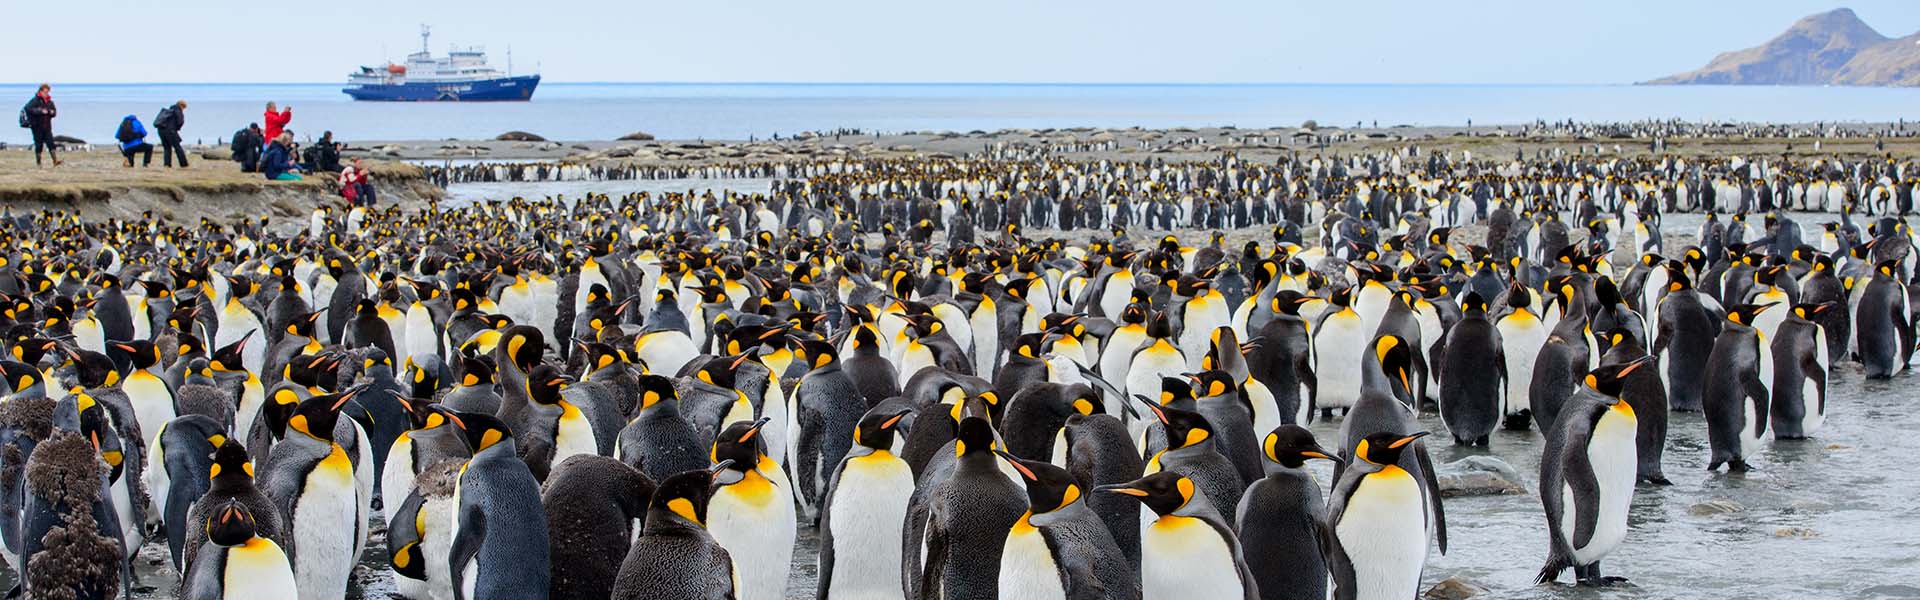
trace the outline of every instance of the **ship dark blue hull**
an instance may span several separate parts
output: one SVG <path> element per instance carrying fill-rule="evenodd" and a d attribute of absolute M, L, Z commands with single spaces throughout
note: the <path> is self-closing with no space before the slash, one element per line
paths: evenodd
<path fill-rule="evenodd" d="M 413 82 L 389 85 L 352 85 L 341 90 L 357 101 L 529 101 L 540 80 L 539 74 L 467 82 L 447 83 Z"/>

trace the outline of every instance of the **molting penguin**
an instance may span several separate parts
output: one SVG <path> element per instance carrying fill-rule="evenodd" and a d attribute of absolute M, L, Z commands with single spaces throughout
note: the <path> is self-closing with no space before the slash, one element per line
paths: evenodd
<path fill-rule="evenodd" d="M 1321 448 L 1307 429 L 1297 425 L 1283 425 L 1269 432 L 1261 444 L 1267 462 L 1265 476 L 1253 482 L 1240 499 L 1235 527 L 1247 556 L 1247 565 L 1259 587 L 1262 600 L 1323 600 L 1327 597 L 1326 580 L 1327 565 L 1324 553 L 1327 524 L 1325 506 L 1319 483 L 1304 467 L 1308 459 L 1322 459 L 1339 462 L 1334 452 Z"/>
<path fill-rule="evenodd" d="M 550 537 L 551 585 L 548 597 L 565 600 L 605 599 L 614 585 L 626 552 L 644 524 L 648 502 L 656 486 L 638 471 L 610 457 L 578 454 L 561 462 L 551 472 L 541 492 Z"/>
<path fill-rule="evenodd" d="M 1573 568 L 1581 585 L 1611 585 L 1625 580 L 1601 576 L 1599 562 L 1619 546 L 1626 534 L 1637 474 L 1637 419 L 1632 405 L 1620 398 L 1625 378 L 1651 361 L 1648 357 L 1633 362 L 1599 367 L 1585 377 L 1586 391 L 1576 396 L 1560 417 L 1556 432 L 1548 437 L 1541 465 L 1540 490 L 1550 533 L 1550 555 L 1536 583 L 1552 582 L 1564 568 Z"/>
<path fill-rule="evenodd" d="M 611 597 L 617 600 L 646 600 L 658 598 L 683 598 L 691 600 L 729 600 L 735 597 L 735 574 L 729 553 L 706 531 L 707 510 L 713 474 L 730 466 L 730 462 L 722 461 L 709 469 L 679 473 L 661 482 L 651 499 L 643 533 L 628 549 L 611 591 Z"/>
<path fill-rule="evenodd" d="M 1089 507 L 1079 482 L 1066 470 L 1050 463 L 1024 460 L 1004 452 L 997 452 L 1021 475 L 1031 507 L 1012 526 L 1003 549 L 999 579 L 999 598 L 1004 600 L 1031 599 L 1089 600 L 1138 597 L 1135 572 L 1100 518 Z"/>
<path fill-rule="evenodd" d="M 1142 523 L 1141 590 L 1145 600 L 1173 600 L 1194 598 L 1255 600 L 1260 597 L 1255 580 L 1244 559 L 1240 544 L 1228 521 L 1217 512 L 1192 479 L 1173 472 L 1161 472 L 1127 483 L 1098 487 L 1095 491 L 1134 497 L 1155 515 Z"/>

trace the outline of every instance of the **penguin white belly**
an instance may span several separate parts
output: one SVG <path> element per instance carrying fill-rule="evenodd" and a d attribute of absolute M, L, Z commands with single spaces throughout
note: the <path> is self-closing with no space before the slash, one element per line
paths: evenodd
<path fill-rule="evenodd" d="M 769 375 L 769 384 L 763 395 L 760 417 L 769 419 L 768 423 L 763 427 L 760 435 L 765 436 L 765 444 L 775 463 L 784 467 L 787 463 L 790 450 L 789 443 L 793 418 L 789 413 L 787 394 L 779 381 L 778 372 L 785 369 L 774 369 Z"/>
<path fill-rule="evenodd" d="M 247 342 L 242 351 L 242 360 L 247 370 L 257 373 L 265 368 L 265 353 L 267 349 L 261 323 L 256 315 L 236 300 L 232 300 L 221 310 L 213 348 L 223 347 L 246 338 Z"/>
<path fill-rule="evenodd" d="M 417 361 L 416 357 L 438 355 L 440 342 L 430 312 L 417 303 L 407 311 L 403 328 L 405 344 L 399 349 L 404 356 L 400 364 L 407 364 L 407 361 Z"/>
<path fill-rule="evenodd" d="M 1766 424 L 1762 419 L 1770 419 L 1770 415 L 1755 407 L 1751 399 L 1742 397 L 1741 402 L 1743 417 L 1740 439 L 1741 456 L 1750 463 L 1759 455 L 1764 436 L 1760 428 Z M 1775 367 L 1771 344 L 1762 336 L 1758 345 L 1758 376 L 1762 386 L 1766 388 L 1766 399 L 1770 405 Z"/>
<path fill-rule="evenodd" d="M 151 449 L 165 425 L 177 416 L 172 395 L 164 381 L 144 370 L 135 370 L 123 384 L 123 388 L 134 410 L 136 420 L 144 437 L 143 444 Z"/>
<path fill-rule="evenodd" d="M 1428 537 L 1425 533 L 1426 505 L 1418 484 L 1411 475 L 1397 468 L 1385 472 L 1368 475 L 1350 496 L 1346 509 L 1335 528 L 1341 547 L 1351 560 L 1357 592 L 1355 598 L 1410 598 L 1417 595 L 1426 554 Z"/>
<path fill-rule="evenodd" d="M 343 597 L 356 559 L 356 549 L 360 541 L 353 539 L 360 530 L 359 507 L 353 466 L 344 452 L 336 446 L 332 453 L 317 463 L 305 478 L 303 490 L 292 512 L 292 538 L 299 540 L 299 550 L 292 566 L 299 586 L 301 600 L 331 600 Z"/>
<path fill-rule="evenodd" d="M 165 514 L 165 509 L 170 487 L 170 477 L 166 470 L 165 459 L 158 440 L 165 427 L 165 422 L 154 431 L 152 441 L 147 442 L 146 464 L 142 474 L 142 480 L 148 491 L 149 504 L 146 515 L 147 524 L 152 525 L 160 524 Z"/>
<path fill-rule="evenodd" d="M 93 352 L 105 353 L 105 343 L 104 334 L 97 320 L 88 318 L 75 321 L 71 329 L 72 336 L 76 344 L 82 349 Z"/>
<path fill-rule="evenodd" d="M 1315 372 L 1318 383 L 1317 405 L 1321 408 L 1340 408 L 1353 406 L 1360 394 L 1362 385 L 1361 371 L 1365 349 L 1371 339 L 1363 330 L 1361 319 L 1355 314 L 1337 313 L 1326 318 L 1322 330 L 1314 336 Z"/>
<path fill-rule="evenodd" d="M 1810 436 L 1824 425 L 1824 410 L 1821 404 L 1821 399 L 1826 392 L 1815 378 L 1808 377 L 1803 380 L 1802 399 L 1803 403 L 1802 434 Z M 1825 328 L 1815 324 L 1816 359 L 1822 374 L 1830 374 L 1830 357 Z"/>
<path fill-rule="evenodd" d="M 1245 397 L 1252 406 L 1254 427 L 1253 431 L 1258 435 L 1262 436 L 1280 426 L 1283 422 L 1278 410 L 1277 402 L 1270 389 L 1256 379 L 1248 378 L 1244 385 Z"/>
<path fill-rule="evenodd" d="M 909 343 L 898 360 L 897 383 L 900 388 L 904 389 L 915 374 L 926 368 L 937 367 L 938 363 L 929 347 L 918 343 Z"/>
<path fill-rule="evenodd" d="M 396 591 L 401 595 L 416 600 L 453 600 L 453 582 L 450 571 L 445 567 L 450 558 L 452 537 L 445 524 L 452 519 L 452 506 L 449 495 L 426 498 L 421 507 L 419 519 L 427 526 L 418 547 L 422 558 L 429 567 L 425 569 L 428 579 L 424 581 L 395 576 Z"/>
<path fill-rule="evenodd" d="M 285 552 L 269 539 L 256 537 L 243 544 L 226 550 L 226 563 L 221 582 L 223 599 L 292 600 L 303 588 L 299 588 Z"/>
<path fill-rule="evenodd" d="M 1099 306 L 1107 318 L 1117 320 L 1130 300 L 1135 286 L 1135 278 L 1130 271 L 1119 271 L 1110 276 L 1102 290 Z"/>
<path fill-rule="evenodd" d="M 796 531 L 796 516 L 793 502 L 782 471 L 768 459 L 763 459 L 757 472 L 771 474 L 771 479 L 751 472 L 740 482 L 716 490 L 709 504 L 709 530 L 716 542 L 728 550 L 740 580 L 739 600 L 780 600 L 784 597 Z"/>
<path fill-rule="evenodd" d="M 828 524 L 832 533 L 834 560 L 831 584 L 826 600 L 883 600 L 899 598 L 902 590 L 901 575 L 903 524 L 914 485 L 910 466 L 890 453 L 877 452 L 866 456 L 848 458 L 841 472 L 839 484 L 833 491 Z"/>
<path fill-rule="evenodd" d="M 1127 373 L 1132 353 L 1146 338 L 1144 329 L 1138 326 L 1127 326 L 1115 330 L 1103 344 L 1104 350 L 1100 358 L 1099 371 L 1102 377 L 1110 382 L 1117 377 Z"/>
<path fill-rule="evenodd" d="M 381 471 L 382 521 L 391 521 L 393 511 L 397 510 L 413 489 L 415 476 L 413 454 L 414 442 L 408 433 L 402 432 L 390 446 L 389 453 Z"/>
<path fill-rule="evenodd" d="M 560 405 L 563 412 L 557 423 L 554 455 L 551 463 L 556 466 L 569 457 L 579 454 L 598 455 L 598 446 L 595 434 L 589 421 L 577 407 L 563 401 Z"/>
<path fill-rule="evenodd" d="M 1219 532 L 1205 522 L 1194 518 L 1174 516 L 1160 518 L 1144 528 L 1141 542 L 1142 600 L 1159 600 L 1236 599 L 1245 597 L 1237 568 L 1231 550 Z"/>
<path fill-rule="evenodd" d="M 1586 451 L 1600 492 L 1595 506 L 1598 511 L 1594 533 L 1586 545 L 1574 548 L 1575 563 L 1581 565 L 1590 564 L 1609 554 L 1623 541 L 1627 531 L 1627 515 L 1630 508 L 1637 476 L 1636 422 L 1608 411 L 1596 425 Z M 1575 513 L 1575 504 L 1567 503 L 1562 516 Z M 1574 529 L 1563 527 L 1570 534 Z"/>
<path fill-rule="evenodd" d="M 969 318 L 969 325 L 973 331 L 974 346 L 972 352 L 975 370 L 975 374 L 991 381 L 994 375 L 999 353 L 998 323 L 995 306 L 990 299 L 984 299 Z"/>
<path fill-rule="evenodd" d="M 932 312 L 941 322 L 944 329 L 963 351 L 972 351 L 974 343 L 974 335 L 968 315 L 952 304 L 948 303 L 941 303 L 932 306 Z"/>
<path fill-rule="evenodd" d="M 243 441 L 249 440 L 252 427 L 265 400 L 263 386 L 258 378 L 249 373 L 247 381 L 243 383 L 241 395 L 235 415 L 234 426 L 235 439 Z"/>
<path fill-rule="evenodd" d="M 112 484 L 110 490 L 110 498 L 112 506 L 116 511 L 123 535 L 124 558 L 129 559 L 137 554 L 144 541 L 144 523 L 134 523 L 133 502 L 129 487 L 132 482 L 128 478 Z"/>
<path fill-rule="evenodd" d="M 700 354 L 691 336 L 676 330 L 670 330 L 645 334 L 641 336 L 636 344 L 637 355 L 650 373 L 671 376 Z"/>
<path fill-rule="evenodd" d="M 1540 350 L 1546 340 L 1548 331 L 1541 322 L 1530 314 L 1524 315 L 1515 314 L 1501 319 L 1498 324 L 1504 351 L 1507 376 L 1504 414 L 1513 415 L 1525 410 L 1530 410 L 1530 395 L 1531 375 Z"/>
<path fill-rule="evenodd" d="M 1041 531 L 1024 522 L 1015 524 L 1004 545 L 998 582 L 1000 600 L 1064 600 L 1066 596 L 1063 583 L 1060 578 L 1057 564 Z"/>
<path fill-rule="evenodd" d="M 1230 325 L 1232 316 L 1230 311 L 1224 300 L 1215 298 L 1210 291 L 1209 295 L 1189 303 L 1185 317 L 1185 328 L 1181 332 L 1180 347 L 1187 360 L 1188 371 L 1200 371 L 1201 363 L 1210 348 L 1213 331 L 1219 327 Z"/>

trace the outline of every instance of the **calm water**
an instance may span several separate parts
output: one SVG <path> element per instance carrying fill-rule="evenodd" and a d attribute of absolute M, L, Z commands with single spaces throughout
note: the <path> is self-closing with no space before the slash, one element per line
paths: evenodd
<path fill-rule="evenodd" d="M 398 140 L 490 137 L 515 128 L 565 140 L 606 140 L 637 130 L 673 139 L 732 139 L 838 128 L 896 131 L 1098 126 L 1295 126 L 1311 118 L 1323 124 L 1444 125 L 1524 123 L 1538 119 L 1613 121 L 1664 118 L 1790 122 L 1825 121 L 1888 121 L 1920 117 L 1920 89 L 1823 87 L 1392 85 L 741 84 L 543 84 L 532 102 L 488 104 L 354 103 L 339 91 L 341 84 L 199 84 L 67 85 L 56 82 L 55 97 L 61 109 L 56 131 L 97 142 L 110 140 L 121 116 L 132 113 L 147 121 L 164 105 L 183 98 L 191 103 L 186 138 L 212 141 L 260 119 L 263 103 L 271 99 L 296 108 L 292 128 L 303 137 L 331 129 L 343 140 Z M 0 84 L 0 98 L 25 103 L 35 84 Z M 0 142 L 26 142 L 27 130 L 0 126 Z"/>

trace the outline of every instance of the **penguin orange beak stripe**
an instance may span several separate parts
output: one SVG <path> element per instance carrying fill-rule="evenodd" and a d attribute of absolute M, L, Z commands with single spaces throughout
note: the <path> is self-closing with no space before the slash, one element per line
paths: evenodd
<path fill-rule="evenodd" d="M 1390 448 L 1398 449 L 1422 437 L 1428 436 L 1430 432 L 1423 431 L 1403 437 L 1389 444 Z"/>
<path fill-rule="evenodd" d="M 902 413 L 896 415 L 885 421 L 878 427 L 881 429 L 889 429 L 893 427 L 905 417 L 909 413 Z"/>
<path fill-rule="evenodd" d="M 741 437 L 739 441 L 744 443 L 752 439 L 760 430 L 764 425 L 770 421 L 770 418 L 762 417 L 753 424 Z"/>
<path fill-rule="evenodd" d="M 1097 491 L 1102 491 L 1121 494 L 1136 497 L 1146 497 L 1150 495 L 1149 492 L 1132 488 L 1123 488 L 1101 488 Z"/>

